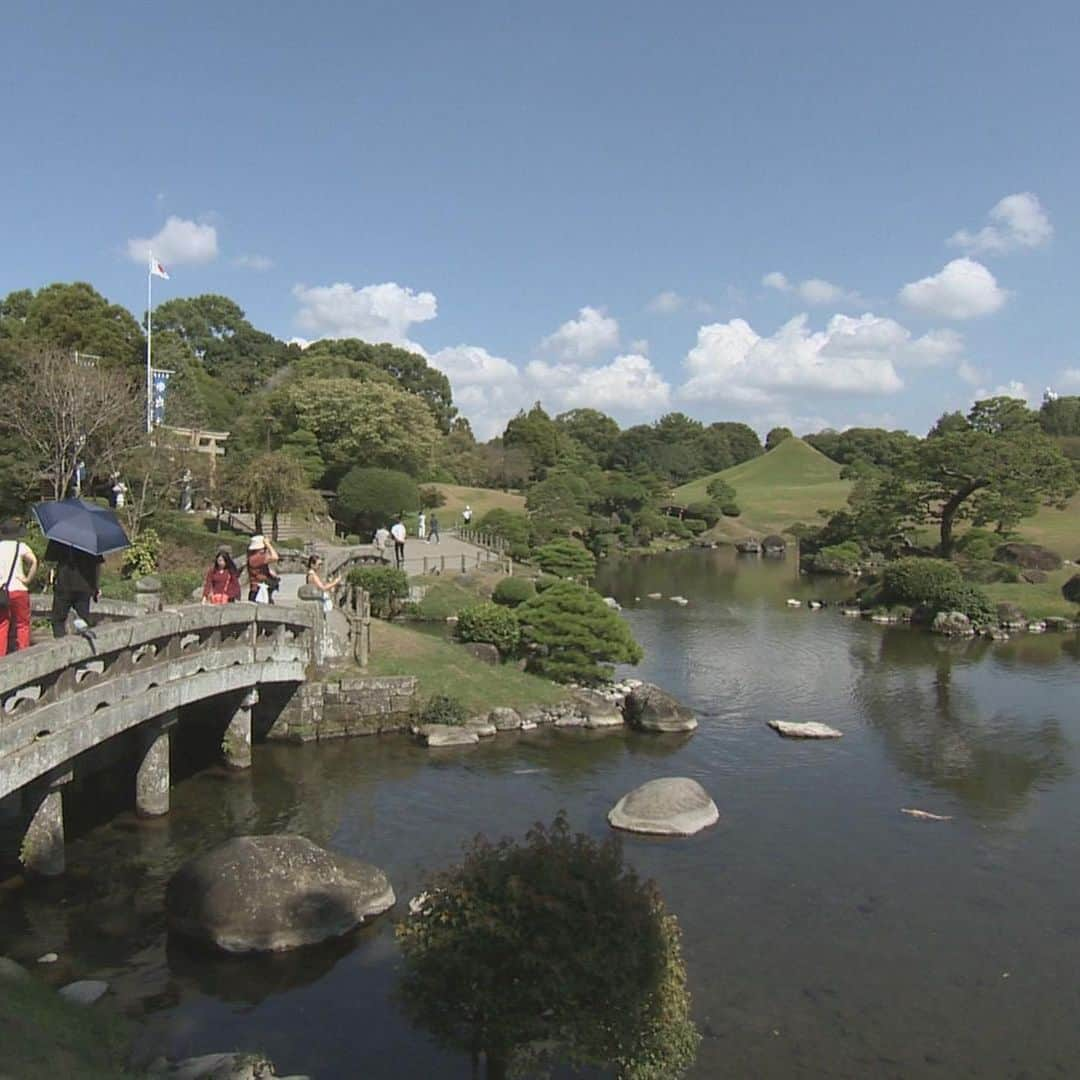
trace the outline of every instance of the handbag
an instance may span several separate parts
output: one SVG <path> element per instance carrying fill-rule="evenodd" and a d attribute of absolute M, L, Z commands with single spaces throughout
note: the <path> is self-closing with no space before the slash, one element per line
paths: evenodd
<path fill-rule="evenodd" d="M 4 585 L 0 590 L 0 610 L 4 610 L 8 608 L 10 601 L 10 597 L 9 586 L 20 557 L 20 549 L 21 545 L 19 541 L 15 541 L 15 553 L 7 579 Z"/>
<path fill-rule="evenodd" d="M 270 600 L 270 593 L 266 583 L 260 583 L 257 589 L 255 599 L 255 603 L 264 604 L 269 604 Z"/>

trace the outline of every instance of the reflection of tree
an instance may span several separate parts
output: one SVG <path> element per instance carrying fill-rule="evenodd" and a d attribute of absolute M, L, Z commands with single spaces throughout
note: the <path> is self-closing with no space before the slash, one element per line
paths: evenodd
<path fill-rule="evenodd" d="M 608 1065 L 626 1080 L 678 1078 L 693 1062 L 699 1037 L 691 1019 L 677 923 L 667 912 L 655 887 L 624 867 L 620 843 L 614 836 L 599 844 L 582 835 L 572 835 L 561 813 L 550 829 L 534 826 L 524 843 L 474 841 L 461 866 L 436 875 L 421 898 L 423 909 L 397 928 L 407 964 L 401 990 L 407 1014 L 445 1043 L 485 1056 L 489 1080 L 522 1070 L 529 1076 L 545 1064 Z"/>
<path fill-rule="evenodd" d="M 1035 787 L 1068 774 L 1064 752 L 1065 742 L 1056 719 L 1027 722 L 1008 711 L 980 712 L 971 694 L 954 684 L 953 667 L 970 663 L 986 650 L 982 643 L 940 641 L 903 628 L 883 633 L 877 656 L 864 649 L 852 649 L 852 655 L 864 668 L 854 692 L 870 721 L 883 734 L 888 752 L 905 772 L 952 793 L 975 810 L 994 815 L 1008 815 L 1018 810 Z"/>

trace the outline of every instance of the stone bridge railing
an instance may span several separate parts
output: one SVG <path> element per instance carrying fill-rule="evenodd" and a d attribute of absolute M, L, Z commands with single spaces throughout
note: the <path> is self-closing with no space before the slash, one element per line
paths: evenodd
<path fill-rule="evenodd" d="M 23 862 L 46 874 L 63 870 L 63 839 L 60 789 L 71 778 L 75 761 L 87 751 L 134 728 L 141 728 L 143 754 L 136 780 L 136 809 L 151 816 L 169 810 L 168 731 L 184 705 L 233 692 L 243 699 L 227 729 L 223 747 L 228 763 L 241 768 L 250 763 L 251 715 L 261 683 L 303 683 L 310 664 L 323 661 L 327 629 L 319 605 L 277 606 L 240 603 L 221 606 L 186 606 L 99 626 L 92 636 L 71 636 L 0 659 L 0 801 L 22 789 L 32 819 L 23 846 Z"/>

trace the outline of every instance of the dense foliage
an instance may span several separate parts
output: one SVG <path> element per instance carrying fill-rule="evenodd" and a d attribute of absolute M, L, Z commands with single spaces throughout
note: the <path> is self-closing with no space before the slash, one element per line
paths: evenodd
<path fill-rule="evenodd" d="M 593 590 L 569 581 L 561 581 L 550 585 L 516 609 L 523 644 L 530 649 L 528 665 L 531 670 L 557 681 L 596 684 L 606 681 L 613 675 L 613 663 L 638 663 L 643 655 L 626 622 L 603 602 L 603 598 Z"/>
<path fill-rule="evenodd" d="M 465 607 L 458 612 L 454 635 L 461 641 L 493 644 L 504 657 L 515 653 L 521 638 L 520 626 L 513 610 L 508 607 L 492 602 L 485 602 Z"/>
<path fill-rule="evenodd" d="M 424 704 L 419 715 L 419 722 L 423 724 L 438 724 L 454 726 L 464 725 L 468 717 L 467 711 L 464 704 L 456 697 L 446 694 L 437 694 L 431 696 Z"/>
<path fill-rule="evenodd" d="M 563 814 L 548 829 L 537 824 L 522 843 L 474 840 L 460 865 L 431 877 L 420 896 L 419 910 L 398 925 L 397 934 L 406 961 L 401 995 L 412 1019 L 448 1045 L 487 1056 L 488 1076 L 543 1075 L 556 1064 L 602 1067 L 621 1080 L 676 1080 L 692 1065 L 700 1037 L 692 1021 L 677 921 L 666 910 L 657 889 L 624 864 L 621 845 L 614 836 L 599 842 L 571 832 Z"/>
<path fill-rule="evenodd" d="M 536 589 L 532 581 L 526 578 L 518 577 L 507 577 L 500 580 L 493 591 L 492 598 L 493 602 L 509 607 L 515 607 L 533 597 L 536 593 Z"/>
<path fill-rule="evenodd" d="M 403 600 L 409 596 L 409 587 L 407 575 L 403 571 L 389 567 L 373 566 L 358 566 L 349 571 L 348 582 L 368 593 L 371 601 L 372 613 L 378 616 L 387 616 L 393 612 L 396 602 Z"/>
<path fill-rule="evenodd" d="M 924 609 L 928 613 L 959 611 L 976 620 L 988 620 L 992 613 L 992 606 L 986 596 L 975 586 L 964 581 L 958 567 L 953 563 L 938 559 L 911 557 L 890 562 L 883 571 L 878 601 L 891 604 L 902 604 Z"/>
<path fill-rule="evenodd" d="M 399 513 L 415 511 L 419 506 L 419 491 L 415 480 L 405 472 L 382 468 L 356 467 L 345 474 L 338 486 L 334 512 L 336 519 L 350 531 L 356 532 L 367 540 L 379 526 L 389 527 Z"/>
<path fill-rule="evenodd" d="M 597 559 L 581 542 L 570 539 L 555 539 L 540 547 L 534 552 L 534 559 L 544 572 L 558 577 L 581 581 L 589 580 L 595 575 Z"/>

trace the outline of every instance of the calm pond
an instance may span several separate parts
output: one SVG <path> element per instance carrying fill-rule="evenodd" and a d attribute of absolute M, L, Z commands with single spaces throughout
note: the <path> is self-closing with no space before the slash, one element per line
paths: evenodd
<path fill-rule="evenodd" d="M 657 775 L 698 778 L 721 808 L 720 825 L 690 840 L 625 839 L 626 859 L 657 883 L 682 925 L 696 1020 L 704 1035 L 695 1077 L 1038 1077 L 1074 1075 L 1080 1068 L 1080 734 L 1077 635 L 1018 636 L 1008 643 L 950 642 L 916 631 L 843 618 L 837 610 L 788 609 L 787 596 L 837 596 L 848 590 L 796 580 L 793 566 L 714 550 L 614 562 L 603 567 L 599 587 L 619 599 L 647 656 L 634 675 L 662 685 L 698 709 L 701 725 L 693 738 L 559 731 L 507 734 L 465 751 L 427 752 L 398 737 L 344 741 L 300 748 L 259 745 L 248 776 L 202 770 L 176 785 L 168 819 L 145 825 L 125 812 L 71 841 L 65 881 L 35 889 L 0 889 L 0 952 L 28 961 L 46 951 L 59 952 L 64 975 L 107 977 L 129 1012 L 144 1019 L 174 1056 L 250 1046 L 270 1053 L 281 1071 L 331 1078 L 469 1077 L 471 1064 L 410 1027 L 395 1002 L 398 961 L 391 916 L 334 946 L 256 960 L 216 960 L 166 940 L 162 910 L 163 883 L 187 856 L 229 835 L 289 830 L 373 862 L 387 870 L 399 897 L 398 918 L 427 871 L 452 863 L 473 834 L 517 835 L 565 807 L 574 828 L 603 837 L 608 809 L 624 792 Z M 844 731 L 842 740 L 811 744 L 782 740 L 764 726 L 770 718 L 823 721 Z M 942 822 L 913 819 L 900 808 L 917 808 L 952 818 Z M 650 591 L 689 597 L 689 606 L 645 598 Z"/>

